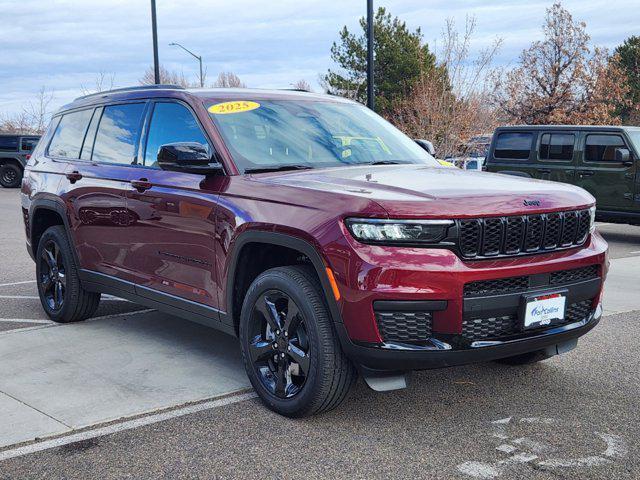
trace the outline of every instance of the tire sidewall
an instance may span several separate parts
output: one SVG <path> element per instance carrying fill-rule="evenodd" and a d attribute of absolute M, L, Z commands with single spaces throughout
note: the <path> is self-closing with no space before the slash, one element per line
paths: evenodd
<path fill-rule="evenodd" d="M 38 244 L 36 260 L 36 276 L 38 292 L 42 306 L 49 318 L 57 322 L 64 321 L 70 311 L 73 311 L 72 304 L 78 297 L 79 293 L 79 282 L 76 273 L 71 251 L 65 233 L 60 226 L 48 228 L 41 238 Z M 40 280 L 41 273 L 40 261 L 45 245 L 51 241 L 55 242 L 58 246 L 62 259 L 65 270 L 66 280 L 66 288 L 64 294 L 63 307 L 59 310 L 52 310 L 49 306 L 45 299 Z"/>
<path fill-rule="evenodd" d="M 287 416 L 298 417 L 313 409 L 318 400 L 318 394 L 321 387 L 319 380 L 320 373 L 324 367 L 325 360 L 319 351 L 321 347 L 319 327 L 318 323 L 328 319 L 328 311 L 322 302 L 324 312 L 317 312 L 300 287 L 281 270 L 266 271 L 256 279 L 247 292 L 242 308 L 239 330 L 243 360 L 250 381 L 253 387 L 268 406 L 279 413 Z M 292 398 L 285 399 L 276 397 L 267 390 L 258 376 L 248 353 L 250 340 L 249 327 L 253 306 L 259 297 L 268 290 L 279 290 L 287 294 L 297 305 L 304 318 L 306 329 L 310 344 L 310 370 L 304 385 L 301 391 Z"/>

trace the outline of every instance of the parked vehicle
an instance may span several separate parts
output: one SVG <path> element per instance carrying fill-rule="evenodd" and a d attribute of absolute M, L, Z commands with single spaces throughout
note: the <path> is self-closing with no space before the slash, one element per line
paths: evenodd
<path fill-rule="evenodd" d="M 31 153 L 35 147 L 40 137 L 32 135 L 26 135 L 0 134 L 0 186 L 7 188 L 16 188 L 20 186 L 22 179 L 24 167 Z"/>
<path fill-rule="evenodd" d="M 435 148 L 432 142 L 422 139 L 415 139 L 415 142 L 437 160 L 442 166 L 451 167 L 455 167 L 454 164 L 446 160 L 436 159 L 436 153 Z"/>
<path fill-rule="evenodd" d="M 588 190 L 597 200 L 597 218 L 603 221 L 640 224 L 640 127 L 584 126 L 519 126 L 515 127 L 501 127 L 496 130 L 487 161 L 487 171 L 573 184 Z"/>
<path fill-rule="evenodd" d="M 582 189 L 567 185 L 445 168 L 417 144 L 374 113 L 356 103 L 338 97 L 296 92 L 213 89 L 188 90 L 167 86 L 147 86 L 85 96 L 60 109 L 26 167 L 21 202 L 28 249 L 36 264 L 37 287 L 45 313 L 55 322 L 77 322 L 93 315 L 104 292 L 239 336 L 247 375 L 264 404 L 283 415 L 298 417 L 332 409 L 341 403 L 359 373 L 375 391 L 405 387 L 409 371 L 496 360 L 514 364 L 532 363 L 569 350 L 600 321 L 602 288 L 608 267 L 607 244 L 594 229 L 594 198 Z"/>

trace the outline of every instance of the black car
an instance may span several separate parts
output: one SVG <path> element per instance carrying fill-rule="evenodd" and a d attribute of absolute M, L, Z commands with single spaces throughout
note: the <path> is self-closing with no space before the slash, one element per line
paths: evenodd
<path fill-rule="evenodd" d="M 16 188 L 20 186 L 22 179 L 24 167 L 32 152 L 39 140 L 41 136 L 31 135 L 0 134 L 0 186 L 7 188 Z"/>

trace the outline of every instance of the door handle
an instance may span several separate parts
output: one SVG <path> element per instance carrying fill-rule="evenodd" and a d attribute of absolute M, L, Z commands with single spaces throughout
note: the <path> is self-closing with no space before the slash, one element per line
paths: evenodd
<path fill-rule="evenodd" d="M 550 174 L 551 172 L 551 170 L 549 169 L 545 169 L 539 168 L 536 170 L 540 173 L 546 174 Z"/>
<path fill-rule="evenodd" d="M 584 177 L 593 176 L 595 173 L 595 171 L 591 170 L 581 170 L 583 171 L 579 171 L 579 176 Z"/>
<path fill-rule="evenodd" d="M 130 182 L 131 184 L 137 191 L 141 193 L 152 188 L 152 183 L 147 180 L 146 178 L 142 178 L 138 180 L 133 180 Z"/>
<path fill-rule="evenodd" d="M 84 177 L 77 171 L 72 171 L 74 172 L 66 173 L 65 175 L 68 180 L 69 180 L 71 184 L 73 184 L 82 179 Z"/>

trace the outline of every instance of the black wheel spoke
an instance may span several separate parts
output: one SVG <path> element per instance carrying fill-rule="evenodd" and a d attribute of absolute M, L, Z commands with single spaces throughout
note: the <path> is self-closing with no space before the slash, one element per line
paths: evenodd
<path fill-rule="evenodd" d="M 284 322 L 283 328 L 287 332 L 289 336 L 293 336 L 294 331 L 297 327 L 299 320 L 299 310 L 297 306 L 293 301 L 294 300 L 289 299 L 286 316 Z"/>
<path fill-rule="evenodd" d="M 62 286 L 60 282 L 56 282 L 55 284 L 54 291 L 54 308 L 57 309 L 62 305 L 63 297 L 63 295 Z"/>
<path fill-rule="evenodd" d="M 286 388 L 287 384 L 286 375 L 287 367 L 286 363 L 283 358 L 280 358 L 278 364 L 276 375 L 276 379 L 275 392 L 277 396 L 286 397 Z"/>
<path fill-rule="evenodd" d="M 269 300 L 266 296 L 262 296 L 258 301 L 255 307 L 261 313 L 264 318 L 268 323 L 272 331 L 276 332 L 275 331 L 280 329 L 278 314 L 274 303 Z"/>
<path fill-rule="evenodd" d="M 262 361 L 275 354 L 273 346 L 272 347 L 273 342 L 261 339 L 258 335 L 250 344 L 250 354 L 253 361 L 256 362 Z"/>
<path fill-rule="evenodd" d="M 53 285 L 53 282 L 50 276 L 50 275 L 47 274 L 42 276 L 43 277 L 41 281 L 42 291 L 45 293 L 49 293 L 49 292 Z"/>
<path fill-rule="evenodd" d="M 55 267 L 56 267 L 56 263 L 52 253 L 49 250 L 45 248 L 43 251 L 43 253 L 42 257 L 48 268 L 50 270 Z"/>
<path fill-rule="evenodd" d="M 309 356 L 297 346 L 292 343 L 289 345 L 290 349 L 289 349 L 288 353 L 291 359 L 299 365 L 301 371 L 305 376 L 308 375 L 309 370 L 310 362 Z"/>

